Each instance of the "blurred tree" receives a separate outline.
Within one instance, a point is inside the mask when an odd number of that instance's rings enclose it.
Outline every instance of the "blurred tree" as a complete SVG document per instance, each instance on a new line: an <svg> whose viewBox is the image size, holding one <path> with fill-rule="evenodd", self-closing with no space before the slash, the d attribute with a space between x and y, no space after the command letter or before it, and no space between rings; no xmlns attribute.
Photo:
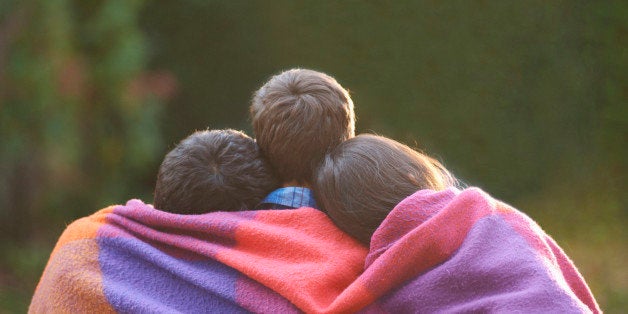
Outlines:
<svg viewBox="0 0 628 314"><path fill-rule="evenodd" d="M49 224L56 224L61 228L63 223L109 204L133 197L147 197L147 186L152 184L156 165L161 159L161 137L158 123L162 110L162 99L169 96L174 88L174 81L167 73L145 73L146 49L143 36L136 23L143 1L107 0L85 2L64 0L46 1L32 0L11 3L2 20L3 35L0 39L0 62L8 66L0 74L3 85L0 112L0 131L3 135L3 144L0 148L0 221L3 238L16 241L34 237Z"/></svg>

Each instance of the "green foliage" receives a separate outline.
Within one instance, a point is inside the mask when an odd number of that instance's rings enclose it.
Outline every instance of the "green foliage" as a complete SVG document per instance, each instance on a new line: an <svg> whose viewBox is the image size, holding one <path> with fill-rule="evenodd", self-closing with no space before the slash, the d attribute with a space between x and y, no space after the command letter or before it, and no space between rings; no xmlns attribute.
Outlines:
<svg viewBox="0 0 628 314"><path fill-rule="evenodd" d="M13 245L3 247L2 271L1 276L3 294L29 297L55 240L65 224L96 209L133 197L149 198L151 189L144 183L152 178L162 154L161 135L158 122L162 113L162 101L143 85L147 60L144 36L137 24L142 1L80 1L58 0L52 1L34 0L30 1L3 3L1 24L4 31L0 44L2 63L7 65L6 70L0 72L3 87L0 100L0 129L3 139L0 151L0 234L5 242ZM8 298L2 302L17 302L13 306L25 306L21 302Z"/></svg>
<svg viewBox="0 0 628 314"><path fill-rule="evenodd" d="M55 212L54 216L65 220L127 197L146 196L145 187L137 188L138 184L152 174L161 154L161 139L157 122L161 113L161 104L149 95L140 95L132 89L141 80L146 63L146 49L143 36L136 24L141 2L137 1L32 1L16 5L4 21L24 18L14 32L8 55L9 70L6 77L10 87L3 98L2 115L2 131L9 145L3 145L2 158L3 186L8 187L2 204L6 236L19 239L37 232L39 226L26 223L33 220L40 209L45 208ZM24 184L19 193L14 191L20 184Z"/></svg>

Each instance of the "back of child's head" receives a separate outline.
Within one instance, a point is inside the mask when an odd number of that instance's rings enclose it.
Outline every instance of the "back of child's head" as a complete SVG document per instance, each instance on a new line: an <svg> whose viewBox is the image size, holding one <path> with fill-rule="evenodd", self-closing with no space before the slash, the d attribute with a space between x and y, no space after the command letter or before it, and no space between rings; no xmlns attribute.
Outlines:
<svg viewBox="0 0 628 314"><path fill-rule="evenodd" d="M326 156L317 171L314 188L318 202L338 227L361 242L368 245L372 235L389 213L398 203L418 190L423 189L441 190L456 185L456 180L438 161L394 140L376 135L362 134L342 143Z"/></svg>
<svg viewBox="0 0 628 314"><path fill-rule="evenodd" d="M354 136L354 114L352 101L347 91L333 78L321 72L303 69L293 69L281 73L273 77L254 94L250 111L255 136L260 147L282 182L311 183L313 173L326 152L345 140Z"/></svg>
<svg viewBox="0 0 628 314"><path fill-rule="evenodd" d="M270 168L261 155L258 147L254 140L242 132L228 129L226 130L215 130L197 131L183 140L172 150L165 157L160 167L155 188L154 203L155 208L170 212L182 214L199 214L214 211L234 211L251 209L271 191L277 187L278 183L272 173Z"/></svg>

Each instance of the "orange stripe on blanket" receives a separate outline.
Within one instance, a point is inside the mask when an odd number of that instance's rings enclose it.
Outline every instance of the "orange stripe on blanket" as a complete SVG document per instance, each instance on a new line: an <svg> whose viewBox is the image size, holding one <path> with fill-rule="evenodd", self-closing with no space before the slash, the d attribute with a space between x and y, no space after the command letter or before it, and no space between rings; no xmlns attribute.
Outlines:
<svg viewBox="0 0 628 314"><path fill-rule="evenodd" d="M83 239L94 239L98 230L101 226L105 224L106 215L112 212L117 205L112 205L96 212L89 216L77 220L68 225L60 237L52 251L46 266L47 269L53 258L57 253L59 249L70 242ZM37 291L41 283L41 279L36 288Z"/></svg>
<svg viewBox="0 0 628 314"><path fill-rule="evenodd" d="M115 313L105 297L103 290L102 275L98 261L98 245L94 239L83 239L69 243L58 249L58 253L50 259L33 297L28 313L78 313L88 309L93 313Z"/></svg>
<svg viewBox="0 0 628 314"><path fill-rule="evenodd" d="M98 211L90 216L79 219L69 225L60 237L51 254L51 258L61 246L73 241L83 239L94 239L98 230L101 226L105 224L106 215L112 212L117 205L113 205Z"/></svg>

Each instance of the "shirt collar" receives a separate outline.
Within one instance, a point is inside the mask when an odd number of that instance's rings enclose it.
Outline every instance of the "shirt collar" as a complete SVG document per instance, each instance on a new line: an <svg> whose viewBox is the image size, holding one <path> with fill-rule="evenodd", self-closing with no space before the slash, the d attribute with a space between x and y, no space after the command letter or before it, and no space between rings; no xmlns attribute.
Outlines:
<svg viewBox="0 0 628 314"><path fill-rule="evenodd" d="M273 191L262 200L261 204L276 204L289 207L296 208L305 207L318 208L312 190L308 188L302 187L283 187Z"/></svg>

